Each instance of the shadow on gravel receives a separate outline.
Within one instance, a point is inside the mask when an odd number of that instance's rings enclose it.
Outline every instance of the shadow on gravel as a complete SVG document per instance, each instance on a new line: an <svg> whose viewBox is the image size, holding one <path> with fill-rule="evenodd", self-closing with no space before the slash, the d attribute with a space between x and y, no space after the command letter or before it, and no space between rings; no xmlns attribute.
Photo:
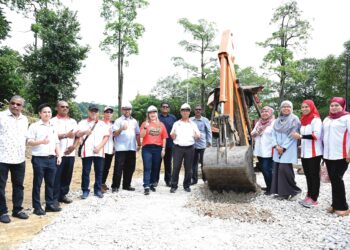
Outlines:
<svg viewBox="0 0 350 250"><path fill-rule="evenodd" d="M260 192L252 193L237 193L232 191L228 192L219 193L215 191L210 191L207 186L199 186L191 195L186 205L186 207L193 209L200 215L223 219L229 219L236 220L241 222L256 223L256 222L271 223L276 221L271 212L270 208L263 208L262 205L254 202L257 197L260 196Z"/></svg>

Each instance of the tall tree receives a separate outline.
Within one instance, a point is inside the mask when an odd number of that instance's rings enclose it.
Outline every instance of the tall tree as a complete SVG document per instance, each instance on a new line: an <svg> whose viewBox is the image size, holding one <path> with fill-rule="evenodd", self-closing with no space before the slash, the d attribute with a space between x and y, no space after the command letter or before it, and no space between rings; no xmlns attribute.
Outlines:
<svg viewBox="0 0 350 250"><path fill-rule="evenodd" d="M2 39L3 40L7 37L9 32L10 32L10 22L8 22L5 16L2 8L0 6L0 43Z"/></svg>
<svg viewBox="0 0 350 250"><path fill-rule="evenodd" d="M209 75L214 71L212 67L215 67L216 57L212 57L211 52L218 51L218 46L214 44L214 40L216 36L217 30L215 22L209 22L203 19L198 20L198 23L192 23L186 18L181 18L178 22L184 29L184 30L192 35L192 41L183 40L179 42L179 45L183 47L187 52L199 53L200 56L199 67L190 63L186 62L182 57L174 57L173 59L175 66L181 66L190 72L195 76L200 78L200 84L201 104L204 110L205 108L207 95L206 90L206 85L212 83L212 79L207 82Z"/></svg>
<svg viewBox="0 0 350 250"><path fill-rule="evenodd" d="M124 76L123 69L124 65L127 65L127 57L134 54L138 54L139 51L137 41L142 35L145 29L142 25L136 22L137 10L148 5L148 2L144 0L103 0L103 3L101 15L105 20L107 22L104 33L105 37L100 46L104 51L107 51L110 55L111 60L117 60L118 68L118 101L119 113L120 115L123 96L123 88Z"/></svg>
<svg viewBox="0 0 350 250"><path fill-rule="evenodd" d="M309 34L311 27L308 21L301 18L301 12L298 7L296 1L291 1L281 6L276 9L269 25L277 25L277 30L272 33L271 37L267 38L264 42L258 43L260 46L270 49L264 58L263 67L267 68L271 72L275 74L279 78L279 82L276 87L279 94L279 104L285 97L285 90L288 78L291 76L296 69L296 65L293 58L293 51L304 48L303 46L311 35Z"/></svg>
<svg viewBox="0 0 350 250"><path fill-rule="evenodd" d="M31 81L28 87L29 96L32 104L36 108L38 104L46 102L53 106L58 99L71 100L74 96L74 92L78 85L76 78L82 66L82 61L87 57L88 47L79 45L80 35L79 37L80 26L75 13L66 8L56 11L51 10L44 8L37 12L37 22L35 26L37 28L38 36L42 42L42 47L37 49L33 46L29 46L27 53L24 57L25 65L27 72L31 75Z"/></svg>

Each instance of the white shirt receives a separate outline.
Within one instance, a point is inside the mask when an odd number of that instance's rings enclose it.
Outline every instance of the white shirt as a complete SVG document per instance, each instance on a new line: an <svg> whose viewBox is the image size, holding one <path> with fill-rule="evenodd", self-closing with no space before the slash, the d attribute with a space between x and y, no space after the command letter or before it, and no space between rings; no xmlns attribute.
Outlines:
<svg viewBox="0 0 350 250"><path fill-rule="evenodd" d="M259 157L268 158L272 157L273 147L273 140L272 135L274 123L276 121L273 121L270 125L266 127L262 134L255 137L255 144L254 151L254 155Z"/></svg>
<svg viewBox="0 0 350 250"><path fill-rule="evenodd" d="M113 124L110 122L103 121L109 129L109 138L104 147L104 153L107 154L114 154L114 142L112 128Z"/></svg>
<svg viewBox="0 0 350 250"><path fill-rule="evenodd" d="M190 146L195 144L194 134L200 135L200 132L196 124L190 120L187 122L185 122L181 120L180 120L176 122L175 122L172 129L170 134L175 133L176 137L174 141L173 139L174 144L181 146Z"/></svg>
<svg viewBox="0 0 350 250"><path fill-rule="evenodd" d="M300 130L300 134L303 135L312 135L314 139L313 140L309 139L301 139L301 158L310 158L322 155L323 153L322 132L322 122L320 118L314 118L311 123L305 126L301 126Z"/></svg>
<svg viewBox="0 0 350 250"><path fill-rule="evenodd" d="M42 120L40 120L30 125L27 135L28 142L29 141L33 140L35 141L39 140L43 140L47 137L50 143L46 144L40 144L32 147L32 155L35 156L43 156L56 155L55 148L56 150L56 145L59 144L59 140L57 132L55 128L51 122L47 123L49 124L44 124Z"/></svg>
<svg viewBox="0 0 350 250"><path fill-rule="evenodd" d="M28 127L28 119L24 115L20 114L18 118L15 117L10 111L11 110L7 110L0 113L0 162L10 164L17 164L21 163L25 161L25 149L26 135Z"/></svg>
<svg viewBox="0 0 350 250"><path fill-rule="evenodd" d="M76 120L73 119L68 117L66 118L62 118L58 116L57 116L53 118L52 117L51 122L54 126L58 134L66 134L73 130L74 134L77 130L77 124ZM64 153L68 147L73 145L74 143L74 138L64 138L60 139L60 148L62 156L69 156L74 157L75 155L75 150L70 154L69 155L65 155Z"/></svg>
<svg viewBox="0 0 350 250"><path fill-rule="evenodd" d="M113 132L120 129L126 123L128 124L128 128L126 130L122 130L120 134L114 138L115 142L115 150L118 151L136 151L136 136L140 134L140 130L139 126L137 122L134 118L127 118L123 115L117 119L114 123L112 129Z"/></svg>
<svg viewBox="0 0 350 250"><path fill-rule="evenodd" d="M350 147L350 115L345 115L337 119L333 119L326 117L323 122L323 130L324 134L323 139L324 145L323 158L330 160L337 160L346 158L348 152Z"/></svg>
<svg viewBox="0 0 350 250"><path fill-rule="evenodd" d="M104 138L105 136L109 136L109 129L104 122L99 120L91 133L88 138L85 142L82 148L82 158L89 157L104 157L104 148L101 149L98 154L93 153L94 148L100 144ZM87 119L81 120L78 125L78 131L85 131L92 128L94 126L95 122L94 120ZM85 139L86 135L84 135L82 139L82 141Z"/></svg>

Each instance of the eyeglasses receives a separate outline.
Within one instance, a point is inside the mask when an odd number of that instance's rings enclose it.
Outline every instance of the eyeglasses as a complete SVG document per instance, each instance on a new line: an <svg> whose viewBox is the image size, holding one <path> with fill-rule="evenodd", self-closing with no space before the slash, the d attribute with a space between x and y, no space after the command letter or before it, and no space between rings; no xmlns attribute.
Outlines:
<svg viewBox="0 0 350 250"><path fill-rule="evenodd" d="M9 103L13 106L18 106L19 107L23 105L21 103L11 102Z"/></svg>
<svg viewBox="0 0 350 250"><path fill-rule="evenodd" d="M189 109L181 109L181 111L187 112L191 112L190 111Z"/></svg>
<svg viewBox="0 0 350 250"><path fill-rule="evenodd" d="M69 106L60 106L60 108L65 108L69 109Z"/></svg>
<svg viewBox="0 0 350 250"><path fill-rule="evenodd" d="M169 108L169 106L162 106L162 108Z"/></svg>

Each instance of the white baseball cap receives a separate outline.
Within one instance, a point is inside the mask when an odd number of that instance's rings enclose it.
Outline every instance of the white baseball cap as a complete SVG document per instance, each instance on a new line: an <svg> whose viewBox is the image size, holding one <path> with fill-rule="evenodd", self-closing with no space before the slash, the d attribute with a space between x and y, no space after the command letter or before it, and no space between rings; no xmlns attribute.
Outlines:
<svg viewBox="0 0 350 250"><path fill-rule="evenodd" d="M153 105L152 105L148 107L147 112L147 113L152 112L157 112L158 111L156 107Z"/></svg>
<svg viewBox="0 0 350 250"><path fill-rule="evenodd" d="M180 109L181 110L187 110L185 109L190 110L191 110L190 105L188 103L184 103L184 105L183 103Z"/></svg>

